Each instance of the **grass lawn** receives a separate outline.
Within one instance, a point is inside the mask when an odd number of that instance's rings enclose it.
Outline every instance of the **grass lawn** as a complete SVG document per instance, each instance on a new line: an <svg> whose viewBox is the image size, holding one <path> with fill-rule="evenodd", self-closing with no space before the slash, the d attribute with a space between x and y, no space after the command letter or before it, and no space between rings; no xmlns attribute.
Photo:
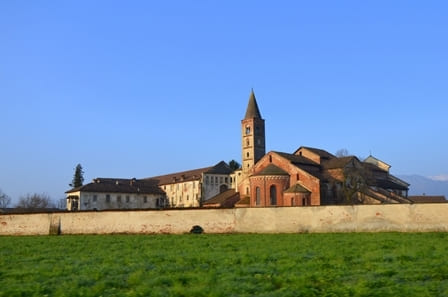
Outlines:
<svg viewBox="0 0 448 297"><path fill-rule="evenodd" d="M113 235L14 237L0 237L0 296L255 296L448 296L448 233L362 233L358 234L284 234L270 235L248 234L216 235Z"/></svg>

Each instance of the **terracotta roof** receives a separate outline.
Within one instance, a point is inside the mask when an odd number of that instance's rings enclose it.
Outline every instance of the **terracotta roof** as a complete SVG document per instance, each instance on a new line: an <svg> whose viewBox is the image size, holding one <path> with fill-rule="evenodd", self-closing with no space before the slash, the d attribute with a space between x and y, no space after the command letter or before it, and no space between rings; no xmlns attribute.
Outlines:
<svg viewBox="0 0 448 297"><path fill-rule="evenodd" d="M213 166L202 168L186 171L185 171L164 175L147 178L148 179L157 181L158 185L161 185L177 183L181 181L188 181L199 180L202 178L202 174L208 173L211 174L229 174L233 172L228 165L223 161L222 161Z"/></svg>
<svg viewBox="0 0 448 297"><path fill-rule="evenodd" d="M320 156L321 157L329 159L334 158L336 158L337 157L328 152L322 149L315 148L302 146L293 153L295 154L301 149L305 149L310 151Z"/></svg>
<svg viewBox="0 0 448 297"><path fill-rule="evenodd" d="M212 167L207 171L204 173L215 174L231 174L233 171L227 163L223 161L219 162L219 163Z"/></svg>
<svg viewBox="0 0 448 297"><path fill-rule="evenodd" d="M138 179L106 178L95 178L91 183L84 185L80 187L74 188L65 193L71 193L80 191L87 192L115 193L128 193L151 194L162 194L166 193L157 186L157 181L153 180L143 179Z"/></svg>
<svg viewBox="0 0 448 297"><path fill-rule="evenodd" d="M254 174L254 176L267 175L289 175L287 172L273 164L269 164L268 166L258 173L256 174Z"/></svg>
<svg viewBox="0 0 448 297"><path fill-rule="evenodd" d="M420 196L408 196L408 199L415 203L444 203L448 202L445 197L446 196L430 196L422 195Z"/></svg>
<svg viewBox="0 0 448 297"><path fill-rule="evenodd" d="M286 193L311 193L311 191L310 191L303 186L298 183L296 183L296 184L289 188L285 191L283 192Z"/></svg>
<svg viewBox="0 0 448 297"><path fill-rule="evenodd" d="M261 119L261 114L259 110L258 106L254 93L253 89L252 88L246 112L244 119L252 119L254 118Z"/></svg>
<svg viewBox="0 0 448 297"><path fill-rule="evenodd" d="M272 152L282 157L289 161L290 163L311 175L319 179L324 180L324 178L320 171L320 167L321 168L319 164L305 157L299 155L295 155L281 152Z"/></svg>
<svg viewBox="0 0 448 297"><path fill-rule="evenodd" d="M324 162L323 162L322 166L323 164L324 169L338 169L343 168L350 162L356 159L356 160L358 159L354 156L349 156L345 157L340 157L338 158L336 157Z"/></svg>
<svg viewBox="0 0 448 297"><path fill-rule="evenodd" d="M240 196L240 200L234 205L238 207L245 207L250 205L250 196L246 196L248 195L241 197Z"/></svg>
<svg viewBox="0 0 448 297"><path fill-rule="evenodd" d="M228 189L230 190L225 191L204 202L203 205L205 207L214 207L212 206L221 207L232 207L236 204L235 203L239 201L239 193L237 192L233 189Z"/></svg>
<svg viewBox="0 0 448 297"><path fill-rule="evenodd" d="M298 165L298 164L318 166L320 165L309 159L299 155L297 155L281 152L275 152L274 150L274 153L278 154L292 163Z"/></svg>

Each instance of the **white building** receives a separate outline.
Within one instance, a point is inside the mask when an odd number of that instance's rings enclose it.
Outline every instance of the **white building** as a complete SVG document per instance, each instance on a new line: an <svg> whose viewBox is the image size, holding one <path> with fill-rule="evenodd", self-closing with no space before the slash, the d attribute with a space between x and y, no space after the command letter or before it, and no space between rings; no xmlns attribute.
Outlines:
<svg viewBox="0 0 448 297"><path fill-rule="evenodd" d="M209 167L175 173L143 179L96 178L90 183L80 187L72 189L66 192L67 210L73 211L82 210L130 209L143 209L166 208L199 207L208 200L230 189L236 189L236 176L226 162L222 161L217 164Z"/></svg>
<svg viewBox="0 0 448 297"><path fill-rule="evenodd" d="M166 193L167 201L169 207L200 207L202 203L223 192L236 187L232 171L228 164L222 161L214 166L186 171L148 178L147 180L151 180L157 183L162 190Z"/></svg>
<svg viewBox="0 0 448 297"><path fill-rule="evenodd" d="M67 196L67 210L73 211L82 210L95 210L118 209L149 209L162 208L166 206L166 197L164 191L161 190L154 181L148 180L126 179L102 178L96 178L90 183L70 190L66 192Z"/></svg>

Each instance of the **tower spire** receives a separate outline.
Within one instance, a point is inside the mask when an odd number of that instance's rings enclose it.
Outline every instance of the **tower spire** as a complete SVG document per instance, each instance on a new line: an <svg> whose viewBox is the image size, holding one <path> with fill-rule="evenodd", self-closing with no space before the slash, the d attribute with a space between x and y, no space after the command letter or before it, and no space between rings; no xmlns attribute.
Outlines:
<svg viewBox="0 0 448 297"><path fill-rule="evenodd" d="M244 119L262 119L257 102L255 96L253 89L252 87L251 91L247 108L246 113Z"/></svg>

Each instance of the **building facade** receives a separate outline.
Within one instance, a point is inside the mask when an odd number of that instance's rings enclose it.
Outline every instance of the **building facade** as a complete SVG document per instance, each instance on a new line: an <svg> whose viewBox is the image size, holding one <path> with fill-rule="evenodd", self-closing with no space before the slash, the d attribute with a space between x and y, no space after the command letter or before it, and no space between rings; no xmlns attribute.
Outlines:
<svg viewBox="0 0 448 297"><path fill-rule="evenodd" d="M67 210L71 211L88 210L132 209L154 209L166 207L167 201L165 193L152 181L132 179L96 178L90 183L70 190L66 192L67 196L66 200Z"/></svg>
<svg viewBox="0 0 448 297"><path fill-rule="evenodd" d="M160 188L165 192L167 199L167 206L175 208L190 207L200 207L205 202L215 196L230 189L235 188L235 177L231 175L233 172L226 162L222 161L213 166L159 176L152 177L147 179L157 183Z"/></svg>
<svg viewBox="0 0 448 297"><path fill-rule="evenodd" d="M337 157L325 150L308 147L301 147L292 153L271 151L266 154L265 121L262 117L253 89L252 89L244 117L241 121L241 168L234 171L223 161L213 166L143 179L95 179L92 183L67 191L67 210L158 208L167 207L174 208L197 207L265 207L288 206L309 206L343 204L408 203L412 202L407 198L409 184L390 174L390 165L372 156L363 161L353 156Z"/></svg>
<svg viewBox="0 0 448 297"><path fill-rule="evenodd" d="M372 156L363 161L353 156L337 157L325 150L308 147L301 147L293 153L289 153L272 151L265 154L265 127L256 98L252 89L245 117L241 122L242 152L242 167L238 185L240 200L236 206L241 207L307 206L343 204L411 203L407 196L409 184L390 174L390 165Z"/></svg>

